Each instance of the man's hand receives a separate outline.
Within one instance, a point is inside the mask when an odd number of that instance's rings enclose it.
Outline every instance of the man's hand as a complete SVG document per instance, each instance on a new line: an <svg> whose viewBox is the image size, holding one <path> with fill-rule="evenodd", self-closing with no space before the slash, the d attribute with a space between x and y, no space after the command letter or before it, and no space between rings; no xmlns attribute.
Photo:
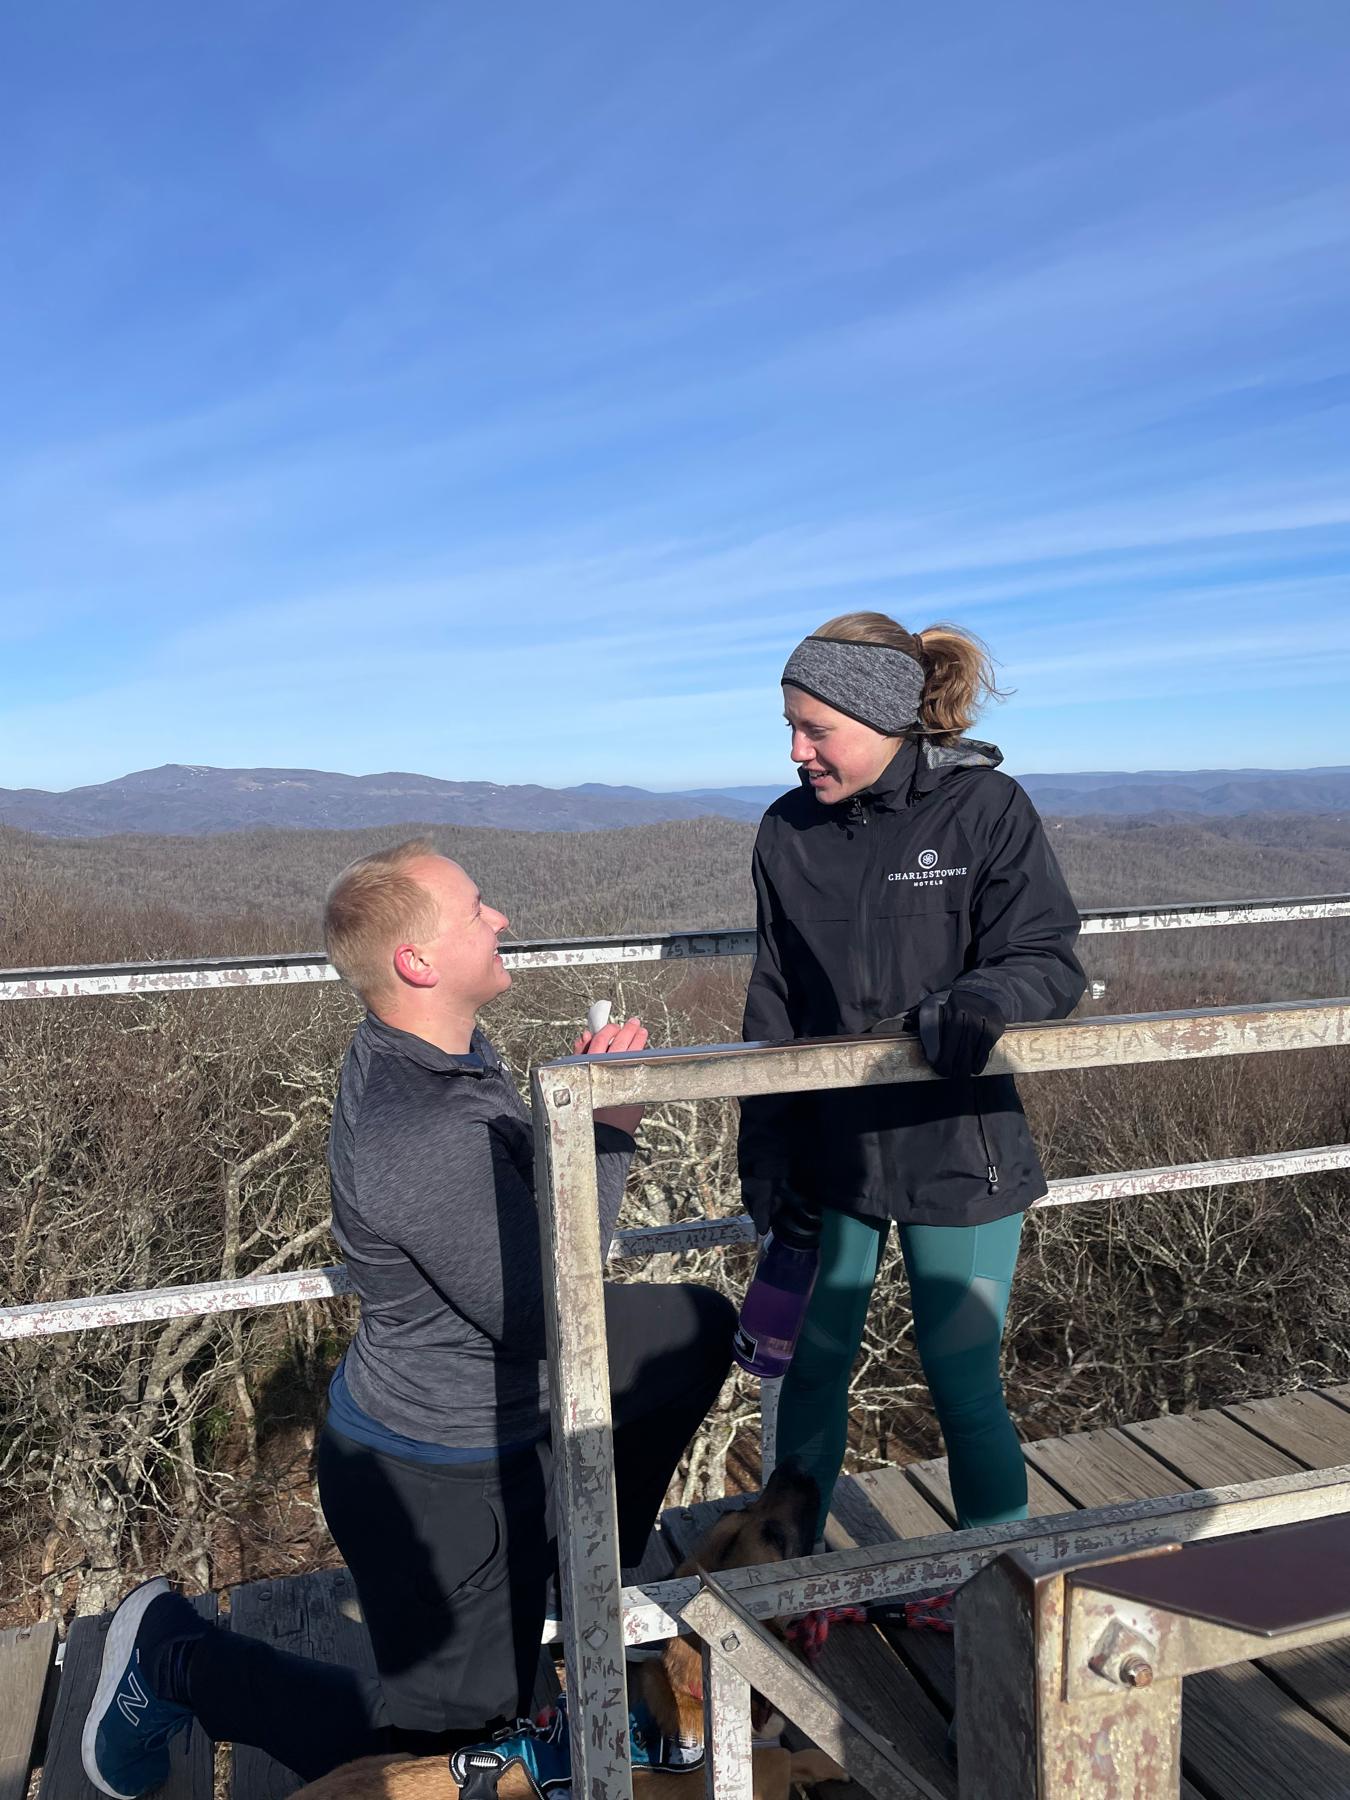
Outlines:
<svg viewBox="0 0 1350 1800"><path fill-rule="evenodd" d="M594 1033L583 1032L574 1042L574 1052L578 1054L599 1055L641 1050L647 1047L650 1036L638 1017L618 1023L609 1023ZM634 1136L643 1116L644 1109L641 1105L601 1108L594 1113L596 1123L605 1123Z"/></svg>

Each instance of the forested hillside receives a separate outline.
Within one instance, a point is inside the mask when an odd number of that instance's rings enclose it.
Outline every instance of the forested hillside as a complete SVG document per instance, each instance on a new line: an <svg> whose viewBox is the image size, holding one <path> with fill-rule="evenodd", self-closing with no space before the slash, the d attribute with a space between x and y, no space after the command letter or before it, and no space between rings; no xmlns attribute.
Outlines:
<svg viewBox="0 0 1350 1800"><path fill-rule="evenodd" d="M522 832L412 824L357 831L268 831L197 837L44 838L0 828L0 860L59 905L79 902L82 931L107 907L139 909L145 956L200 950L316 948L322 894L340 867L373 848L419 834L469 868L488 897L509 913L517 936L711 928L751 923L753 911L748 865L755 827L712 818L585 833ZM1083 907L1350 890L1350 817L1261 815L1192 823L1096 818L1048 821L1052 839L1076 898ZM0 962L60 960L69 951L31 914L18 929L11 910L0 934ZM101 958L128 928L122 915L82 946L81 960Z"/></svg>

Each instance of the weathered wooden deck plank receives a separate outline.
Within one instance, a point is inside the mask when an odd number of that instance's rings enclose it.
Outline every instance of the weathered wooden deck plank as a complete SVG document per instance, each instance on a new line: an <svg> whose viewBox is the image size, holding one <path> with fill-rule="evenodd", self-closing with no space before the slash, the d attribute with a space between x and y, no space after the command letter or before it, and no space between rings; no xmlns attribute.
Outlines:
<svg viewBox="0 0 1350 1800"><path fill-rule="evenodd" d="M824 1539L831 1550L872 1545L896 1539L925 1536L943 1529L948 1521L915 1485L908 1480L904 1466L894 1466L842 1477L836 1488Z"/></svg>
<svg viewBox="0 0 1350 1800"><path fill-rule="evenodd" d="M836 1488L826 1540L830 1547L846 1548L845 1533L858 1545L870 1545L911 1537L929 1536L948 1529L948 1521L918 1487L907 1479L907 1465L890 1467L842 1478ZM949 1719L954 1685L954 1648L951 1636L927 1630L916 1631L886 1631L888 1641L922 1685L932 1705L944 1719Z"/></svg>
<svg viewBox="0 0 1350 1800"><path fill-rule="evenodd" d="M1257 1664L1243 1664L1188 1677L1183 1688L1183 1763L1202 1773L1209 1789L1226 1800L1343 1800L1350 1794L1350 1748L1318 1718L1286 1694Z"/></svg>
<svg viewBox="0 0 1350 1800"><path fill-rule="evenodd" d="M1350 1749L1322 1720L1293 1700L1273 1678L1254 1665L1242 1665L1187 1678L1184 1688L1182 1753L1184 1769L1205 1791L1226 1800L1345 1800L1350 1793ZM1133 1441L1156 1441L1165 1449L1169 1468L1190 1488L1212 1487L1235 1478L1225 1471L1240 1469L1247 1479L1284 1472L1298 1465L1220 1413L1177 1415L1124 1428ZM1116 1488L1102 1501L1102 1471L1095 1472L1093 1505L1141 1497L1123 1467L1115 1473ZM1251 1460L1241 1462L1249 1444ZM1146 1476L1139 1489L1151 1486Z"/></svg>
<svg viewBox="0 0 1350 1800"><path fill-rule="evenodd" d="M1185 1491L1188 1485L1126 1434L1114 1428L1103 1428L1029 1443L1023 1448L1027 1461L1065 1493L1074 1495L1086 1507L1109 1505L1119 1500L1123 1492L1144 1497L1161 1497Z"/></svg>
<svg viewBox="0 0 1350 1800"><path fill-rule="evenodd" d="M832 1628L813 1669L834 1693L846 1696L850 1704L876 1731L892 1742L914 1769L942 1794L957 1797L956 1773L944 1753L948 1719L880 1630L870 1625L841 1624ZM822 1800L864 1800L865 1791L855 1782L826 1784L818 1790Z"/></svg>
<svg viewBox="0 0 1350 1800"><path fill-rule="evenodd" d="M949 1526L955 1527L956 1515L947 1468L947 1460L944 1456L906 1465L905 1472L907 1477L931 1503ZM1031 1516L1043 1516L1073 1510L1072 1505L1056 1487L1029 1461L1027 1470L1028 1482L1028 1511Z"/></svg>
<svg viewBox="0 0 1350 1800"><path fill-rule="evenodd" d="M1221 1409L1228 1418L1286 1455L1311 1468L1334 1466L1342 1456L1350 1455L1350 1413L1313 1389L1274 1399L1234 1404ZM1286 1693L1341 1735L1350 1740L1350 1640L1292 1651L1260 1660L1256 1666L1278 1683ZM1345 1791L1350 1794L1350 1778L1347 1774ZM1344 1752L1350 1770L1350 1750Z"/></svg>
<svg viewBox="0 0 1350 1800"><path fill-rule="evenodd" d="M1231 1404L1222 1408L1223 1413L1286 1455L1311 1468L1335 1467L1350 1459L1350 1413L1317 1390L1302 1390L1283 1397Z"/></svg>
<svg viewBox="0 0 1350 1800"><path fill-rule="evenodd" d="M291 1578L247 1583L231 1591L230 1629L263 1640L291 1653L374 1673L374 1658L351 1576L344 1568ZM233 1753L232 1800L283 1800L303 1784L295 1774L253 1746L236 1746Z"/></svg>
<svg viewBox="0 0 1350 1800"><path fill-rule="evenodd" d="M56 1626L52 1621L0 1631L0 1800L24 1800L39 1747L37 1742L48 1683L52 1676L56 1644Z"/></svg>
<svg viewBox="0 0 1350 1800"><path fill-rule="evenodd" d="M1188 1487L1204 1487L1256 1480L1295 1472L1304 1465L1248 1431L1218 1410L1187 1414L1169 1414L1153 1420L1127 1424L1121 1429L1182 1478ZM1209 1472L1202 1478L1194 1478L1188 1471L1200 1466Z"/></svg>
<svg viewBox="0 0 1350 1800"><path fill-rule="evenodd" d="M96 1688L103 1647L111 1615L77 1618L69 1631L38 1800L104 1800L100 1793L85 1777L81 1763L81 1733ZM195 1724L170 1747L170 1779L157 1793L157 1800L212 1800L214 1777L214 1748ZM206 1595L193 1600L192 1605L204 1618L216 1618L216 1596Z"/></svg>

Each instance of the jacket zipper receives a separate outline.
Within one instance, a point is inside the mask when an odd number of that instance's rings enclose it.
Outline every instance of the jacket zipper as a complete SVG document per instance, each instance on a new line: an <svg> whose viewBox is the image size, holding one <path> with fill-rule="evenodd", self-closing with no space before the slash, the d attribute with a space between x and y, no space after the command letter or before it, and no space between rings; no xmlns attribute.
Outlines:
<svg viewBox="0 0 1350 1800"><path fill-rule="evenodd" d="M999 1192L999 1169L993 1158L982 1110L976 1100L973 1108L986 1161L986 1180L990 1196ZM872 880L878 859L879 844L874 844L866 860L866 877L863 887L863 900L859 913L866 914L872 891ZM867 808L861 797L855 796L848 808L849 822L864 829L869 823ZM869 920L864 915L859 922L863 928L861 934L863 941L867 941ZM906 802L907 808L913 806L915 798L912 787Z"/></svg>
<svg viewBox="0 0 1350 1800"><path fill-rule="evenodd" d="M991 1152L983 1114L977 1100L974 1105L974 1111L979 1130L981 1142L986 1159L986 1175L988 1190L991 1195L997 1194L999 1186L999 1172Z"/></svg>
<svg viewBox="0 0 1350 1800"><path fill-rule="evenodd" d="M986 1159L985 1175L989 1194L994 1195L998 1193L1000 1179L998 1167L993 1157L983 1113L978 1100L974 1100L973 1109L980 1137L981 1146ZM913 807L918 797L912 787L907 798L907 807ZM975 1090L978 1095L978 1082L975 1082Z"/></svg>
<svg viewBox="0 0 1350 1800"><path fill-rule="evenodd" d="M858 936L860 944L870 946L868 975L869 983L875 996L880 994L880 984L876 977L875 961L879 953L876 945L873 921L875 914L874 887L884 846L884 832L880 831L869 835L858 906ZM870 824L870 808L860 795L852 803L857 824L865 832Z"/></svg>

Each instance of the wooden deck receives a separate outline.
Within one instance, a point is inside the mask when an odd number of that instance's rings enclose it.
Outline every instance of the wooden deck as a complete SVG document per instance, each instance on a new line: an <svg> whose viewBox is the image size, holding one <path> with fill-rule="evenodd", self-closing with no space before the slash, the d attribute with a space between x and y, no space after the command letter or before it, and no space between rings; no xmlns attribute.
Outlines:
<svg viewBox="0 0 1350 1800"><path fill-rule="evenodd" d="M1026 1447L1032 1511L1046 1514L1350 1463L1350 1387L1323 1390L1036 1442ZM1182 1795L1194 1800L1350 1800L1350 1648L1350 1643L1286 1654L1185 1682ZM37 1800L98 1800L79 1767L79 1735L98 1665L106 1619L76 1620L57 1676L55 1632L49 1624L0 1634L0 1800L23 1800L40 1765ZM956 1797L956 1780L942 1752L954 1691L953 1640L940 1634L841 1624L831 1634L816 1670L897 1746L940 1792ZM349 1576L336 1571L244 1586L196 1602L205 1614L300 1654L370 1667L370 1649ZM831 1548L872 1544L950 1529L954 1518L943 1460L868 1473L841 1482L827 1535ZM283 1800L299 1783L257 1750L216 1751L195 1731L177 1746L166 1800ZM706 1528L722 1503L668 1512L639 1574L658 1580Z"/></svg>

